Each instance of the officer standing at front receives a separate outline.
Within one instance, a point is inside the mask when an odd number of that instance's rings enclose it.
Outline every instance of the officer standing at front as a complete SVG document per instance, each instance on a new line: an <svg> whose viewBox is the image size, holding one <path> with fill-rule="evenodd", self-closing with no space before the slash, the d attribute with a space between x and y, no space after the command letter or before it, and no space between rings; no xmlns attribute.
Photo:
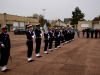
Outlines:
<svg viewBox="0 0 100 75"><path fill-rule="evenodd" d="M40 29L40 24L36 24L35 34L36 38L35 42L36 40L36 57L39 57L37 58L42 57L39 53L40 53L41 41L42 35L42 31Z"/></svg>
<svg viewBox="0 0 100 75"><path fill-rule="evenodd" d="M35 61L30 57L32 56L33 48L33 41L34 35L35 35L33 30L32 29L32 25L28 25L28 27L27 25L28 31L26 31L26 34L27 40L26 44L28 48L27 55L28 59L28 63L29 62Z"/></svg>
<svg viewBox="0 0 100 75"><path fill-rule="evenodd" d="M9 34L7 34L7 26L5 24L2 28L1 26L2 32L0 35L0 41L1 51L1 55L0 60L1 58L0 62L0 66L2 66L1 70L2 72L6 72L10 70L11 69L9 69L5 66L7 65L10 54L10 50L11 46L10 41Z"/></svg>

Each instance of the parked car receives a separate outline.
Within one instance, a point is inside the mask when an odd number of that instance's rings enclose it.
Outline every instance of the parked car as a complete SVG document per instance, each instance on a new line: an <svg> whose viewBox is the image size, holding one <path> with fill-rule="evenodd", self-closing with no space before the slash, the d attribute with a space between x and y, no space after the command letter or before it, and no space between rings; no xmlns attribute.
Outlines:
<svg viewBox="0 0 100 75"><path fill-rule="evenodd" d="M16 35L19 34L17 35L22 35L26 33L26 30L22 28L17 28L14 30L14 34Z"/></svg>

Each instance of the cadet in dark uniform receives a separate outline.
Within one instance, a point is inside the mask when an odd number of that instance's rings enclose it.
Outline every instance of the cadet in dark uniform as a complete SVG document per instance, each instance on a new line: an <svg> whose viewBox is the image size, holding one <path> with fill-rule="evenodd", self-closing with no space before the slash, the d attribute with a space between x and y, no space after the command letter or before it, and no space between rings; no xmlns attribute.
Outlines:
<svg viewBox="0 0 100 75"><path fill-rule="evenodd" d="M31 55L32 57L33 47L33 41L34 35L35 35L33 30L32 29L32 25L28 25L28 27L27 25L28 31L26 31L26 34L27 40L26 44L28 48L27 54L28 60L28 62L31 62L35 60L32 60Z"/></svg>
<svg viewBox="0 0 100 75"><path fill-rule="evenodd" d="M52 30L53 36L52 40L54 41L52 42L55 42L54 35L55 31L54 27Z"/></svg>
<svg viewBox="0 0 100 75"><path fill-rule="evenodd" d="M66 36L65 32L65 28L62 29L63 38L63 42L67 42L65 40L65 34Z"/></svg>
<svg viewBox="0 0 100 75"><path fill-rule="evenodd" d="M65 43L68 43L68 34L67 33L68 29L67 27L64 31L65 36L64 34L65 38Z"/></svg>
<svg viewBox="0 0 100 75"><path fill-rule="evenodd" d="M62 29L60 33L61 37L61 42L63 46L64 44L64 34Z"/></svg>
<svg viewBox="0 0 100 75"><path fill-rule="evenodd" d="M45 42L44 49L44 53L47 54L48 54L47 50L49 41L49 37L50 37L47 31L47 33L44 32L44 44Z"/></svg>
<svg viewBox="0 0 100 75"><path fill-rule="evenodd" d="M73 27L72 31L73 29L73 35L72 40L74 40L75 32Z"/></svg>
<svg viewBox="0 0 100 75"><path fill-rule="evenodd" d="M98 29L96 27L95 32L95 38L99 37L98 36Z"/></svg>
<svg viewBox="0 0 100 75"><path fill-rule="evenodd" d="M49 29L49 33L48 31L49 37L49 51L54 51L52 49L53 37L52 29L50 27Z"/></svg>
<svg viewBox="0 0 100 75"><path fill-rule="evenodd" d="M6 72L10 70L11 69L9 69L5 66L7 65L10 54L10 50L11 46L10 41L9 34L7 34L7 26L5 24L2 28L1 26L2 32L0 35L0 41L1 51L0 55L1 54L0 60L1 58L0 62L0 66L2 66L1 70L2 72Z"/></svg>
<svg viewBox="0 0 100 75"><path fill-rule="evenodd" d="M59 36L59 32L57 28L56 28L54 36L55 36L55 50L57 50L59 48L57 47L59 42L58 43L59 38L58 40Z"/></svg>
<svg viewBox="0 0 100 75"><path fill-rule="evenodd" d="M57 47L60 48L62 47L60 47L60 43L61 33L59 28L58 30L59 34L58 35L58 43Z"/></svg>
<svg viewBox="0 0 100 75"><path fill-rule="evenodd" d="M67 33L67 43L70 42L70 28L68 28Z"/></svg>
<svg viewBox="0 0 100 75"><path fill-rule="evenodd" d="M40 56L39 52L40 53L41 41L42 35L42 31L40 29L40 24L36 24L35 34L36 38L36 41L35 39L36 43L36 57L39 57L37 58L41 57L43 56Z"/></svg>
<svg viewBox="0 0 100 75"><path fill-rule="evenodd" d="M91 29L91 38L93 38L94 33L94 29Z"/></svg>

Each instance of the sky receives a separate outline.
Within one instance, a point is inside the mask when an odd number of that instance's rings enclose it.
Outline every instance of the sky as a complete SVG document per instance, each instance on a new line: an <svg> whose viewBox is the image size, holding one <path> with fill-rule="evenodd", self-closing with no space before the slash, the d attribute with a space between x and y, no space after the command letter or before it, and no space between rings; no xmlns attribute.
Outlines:
<svg viewBox="0 0 100 75"><path fill-rule="evenodd" d="M64 18L71 18L72 16L72 11L74 11L77 6L78 6L85 15L85 19L88 20L93 20L93 18L99 16L100 14L100 0L0 0L0 13L5 13L14 15L25 16L31 16L35 13L39 14L43 14L44 16L44 13L42 9L46 9L45 12L45 19L52 20L58 19L58 18L62 20L63 22Z"/></svg>

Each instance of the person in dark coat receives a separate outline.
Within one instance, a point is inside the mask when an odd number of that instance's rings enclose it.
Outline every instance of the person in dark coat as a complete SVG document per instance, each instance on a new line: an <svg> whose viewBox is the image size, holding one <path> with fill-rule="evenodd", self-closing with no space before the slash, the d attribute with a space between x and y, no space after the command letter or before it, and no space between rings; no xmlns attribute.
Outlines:
<svg viewBox="0 0 100 75"><path fill-rule="evenodd" d="M62 45L64 45L64 34L62 28L60 32L61 38L60 36L61 40Z"/></svg>
<svg viewBox="0 0 100 75"><path fill-rule="evenodd" d="M8 60L10 55L11 44L10 41L9 34L7 34L7 25L4 25L2 28L1 26L2 32L0 35L0 41L1 51L0 55L1 53L0 62L0 66L2 67L1 70L2 72L6 72L10 70L11 69L9 69L5 66L8 64Z"/></svg>
<svg viewBox="0 0 100 75"><path fill-rule="evenodd" d="M38 58L42 57L40 54L41 41L42 35L42 30L40 28L40 24L36 24L35 34L36 38L35 40L36 42L36 57Z"/></svg>
<svg viewBox="0 0 100 75"><path fill-rule="evenodd" d="M100 29L98 30L99 36L100 39Z"/></svg>
<svg viewBox="0 0 100 75"><path fill-rule="evenodd" d="M49 38L49 51L53 51L52 47L53 41L53 33L51 28L49 28L49 32L48 33L50 37Z"/></svg>
<svg viewBox="0 0 100 75"><path fill-rule="evenodd" d="M89 38L90 30L88 27L86 30L87 38Z"/></svg>
<svg viewBox="0 0 100 75"><path fill-rule="evenodd" d="M95 32L95 38L99 37L98 36L98 29L96 27Z"/></svg>
<svg viewBox="0 0 100 75"><path fill-rule="evenodd" d="M91 38L93 38L94 34L94 29L91 29L90 33L91 31Z"/></svg>
<svg viewBox="0 0 100 75"><path fill-rule="evenodd" d="M26 35L27 39L26 44L28 49L27 52L28 62L30 62L35 61L30 57L32 56L33 48L33 39L35 35L33 30L32 29L32 25L28 25L28 27L27 25L28 31L26 31Z"/></svg>
<svg viewBox="0 0 100 75"><path fill-rule="evenodd" d="M44 54L48 54L47 50L49 41L49 37L50 37L48 33L49 32L44 32L44 44L45 42L44 49Z"/></svg>
<svg viewBox="0 0 100 75"><path fill-rule="evenodd" d="M59 41L60 34L59 33L59 29L56 28L55 35L54 33L55 37L55 50L56 50L61 47L59 45L60 39Z"/></svg>
<svg viewBox="0 0 100 75"><path fill-rule="evenodd" d="M82 31L83 33L83 38L84 36L85 32L84 28Z"/></svg>
<svg viewBox="0 0 100 75"><path fill-rule="evenodd" d="M54 27L52 30L53 36L52 40L54 41L52 42L55 42L54 35L55 31Z"/></svg>

